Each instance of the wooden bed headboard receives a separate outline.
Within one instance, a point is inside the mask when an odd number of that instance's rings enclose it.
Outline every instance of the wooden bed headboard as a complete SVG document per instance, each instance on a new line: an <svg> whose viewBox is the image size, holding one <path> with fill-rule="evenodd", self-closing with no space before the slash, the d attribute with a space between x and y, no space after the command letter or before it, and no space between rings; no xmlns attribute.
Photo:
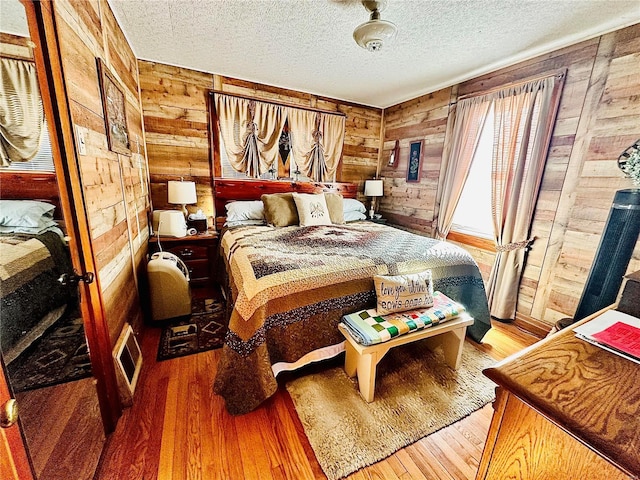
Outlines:
<svg viewBox="0 0 640 480"><path fill-rule="evenodd" d="M6 171L0 170L0 198L8 200L35 200L48 202L56 206L54 214L54 218L58 220L62 219L62 213L58 187L55 173L37 172L39 173Z"/></svg>
<svg viewBox="0 0 640 480"><path fill-rule="evenodd" d="M279 180L239 179L214 178L214 193L216 217L216 228L220 230L225 220L225 205L231 201L242 200L260 200L262 194L294 192L303 193L320 193L324 192L339 193L345 198L357 198L358 185L354 183L336 182L299 182Z"/></svg>

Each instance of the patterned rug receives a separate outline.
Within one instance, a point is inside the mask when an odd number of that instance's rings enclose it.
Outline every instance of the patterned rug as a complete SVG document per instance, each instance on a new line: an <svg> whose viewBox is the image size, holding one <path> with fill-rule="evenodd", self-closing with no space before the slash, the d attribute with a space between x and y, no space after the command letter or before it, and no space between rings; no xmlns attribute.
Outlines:
<svg viewBox="0 0 640 480"><path fill-rule="evenodd" d="M378 366L374 402L366 403L358 393L357 380L347 377L342 366L327 369L289 381L286 386L317 459L329 480L340 479L368 465L378 462L404 447L465 417L493 400L495 384L482 374L482 370L496 362L467 341L464 346L462 361L458 370L454 371L444 363L444 358L441 348L431 352L422 341L390 350Z"/></svg>
<svg viewBox="0 0 640 480"><path fill-rule="evenodd" d="M70 314L66 314L51 327L19 356L7 366L10 379L15 392L26 391L81 379L92 375L90 361L84 331L82 319L75 310Z"/></svg>
<svg viewBox="0 0 640 480"><path fill-rule="evenodd" d="M193 354L222 347L227 329L225 319L225 306L223 300L210 299L194 299L192 303L192 313L190 318L181 320L171 323L164 327L161 335L157 359L159 361Z"/></svg>

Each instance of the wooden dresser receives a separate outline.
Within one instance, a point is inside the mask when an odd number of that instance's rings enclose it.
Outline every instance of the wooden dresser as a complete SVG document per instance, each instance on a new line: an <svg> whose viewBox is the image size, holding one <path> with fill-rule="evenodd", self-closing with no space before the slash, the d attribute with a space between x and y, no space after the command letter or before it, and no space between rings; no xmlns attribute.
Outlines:
<svg viewBox="0 0 640 480"><path fill-rule="evenodd" d="M194 286L210 286L212 281L216 281L216 263L218 240L218 234L214 231L192 235L190 235L181 238L167 237L161 237L160 241L163 251L171 252L183 260L187 267L191 278L190 283ZM158 238L154 236L149 238L149 255L159 251Z"/></svg>
<svg viewBox="0 0 640 480"><path fill-rule="evenodd" d="M498 384L493 417L476 479L599 480L635 479L640 477L640 365L576 338L571 326L484 371L486 375Z"/></svg>

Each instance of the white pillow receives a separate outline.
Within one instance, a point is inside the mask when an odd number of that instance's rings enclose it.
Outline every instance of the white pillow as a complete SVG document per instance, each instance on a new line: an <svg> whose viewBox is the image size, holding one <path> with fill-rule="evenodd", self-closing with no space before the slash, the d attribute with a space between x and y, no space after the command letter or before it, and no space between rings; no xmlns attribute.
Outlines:
<svg viewBox="0 0 640 480"><path fill-rule="evenodd" d="M363 213L356 211L350 211L348 212L344 212L344 218L345 222L350 222L359 220L363 220L367 219L367 216Z"/></svg>
<svg viewBox="0 0 640 480"><path fill-rule="evenodd" d="M262 200L257 200L253 201L235 201L228 203L225 207L227 211L227 222L233 222L247 220L260 220L264 221L264 206Z"/></svg>
<svg viewBox="0 0 640 480"><path fill-rule="evenodd" d="M343 198L343 208L344 212L357 212L366 213L366 208L364 204L357 199L349 198Z"/></svg>
<svg viewBox="0 0 640 480"><path fill-rule="evenodd" d="M299 225L302 226L325 225L332 225L324 194L301 194L293 192L293 197L299 217Z"/></svg>
<svg viewBox="0 0 640 480"><path fill-rule="evenodd" d="M49 203L31 200L0 200L0 226L11 227L24 227L40 229L58 225L53 219L55 206Z"/></svg>

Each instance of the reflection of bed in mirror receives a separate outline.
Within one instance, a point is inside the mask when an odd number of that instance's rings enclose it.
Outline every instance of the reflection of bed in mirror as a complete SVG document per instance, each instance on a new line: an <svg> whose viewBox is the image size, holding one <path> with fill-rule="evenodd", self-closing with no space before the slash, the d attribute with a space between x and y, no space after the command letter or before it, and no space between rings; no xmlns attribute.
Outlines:
<svg viewBox="0 0 640 480"><path fill-rule="evenodd" d="M11 374L13 362L25 352L62 318L76 308L77 298L74 287L62 285L59 280L60 275L73 271L68 248L61 227L62 223L59 213L57 187L54 174L29 174L0 172L2 187L0 203L0 273L1 284L0 293L0 342L5 363Z"/></svg>

